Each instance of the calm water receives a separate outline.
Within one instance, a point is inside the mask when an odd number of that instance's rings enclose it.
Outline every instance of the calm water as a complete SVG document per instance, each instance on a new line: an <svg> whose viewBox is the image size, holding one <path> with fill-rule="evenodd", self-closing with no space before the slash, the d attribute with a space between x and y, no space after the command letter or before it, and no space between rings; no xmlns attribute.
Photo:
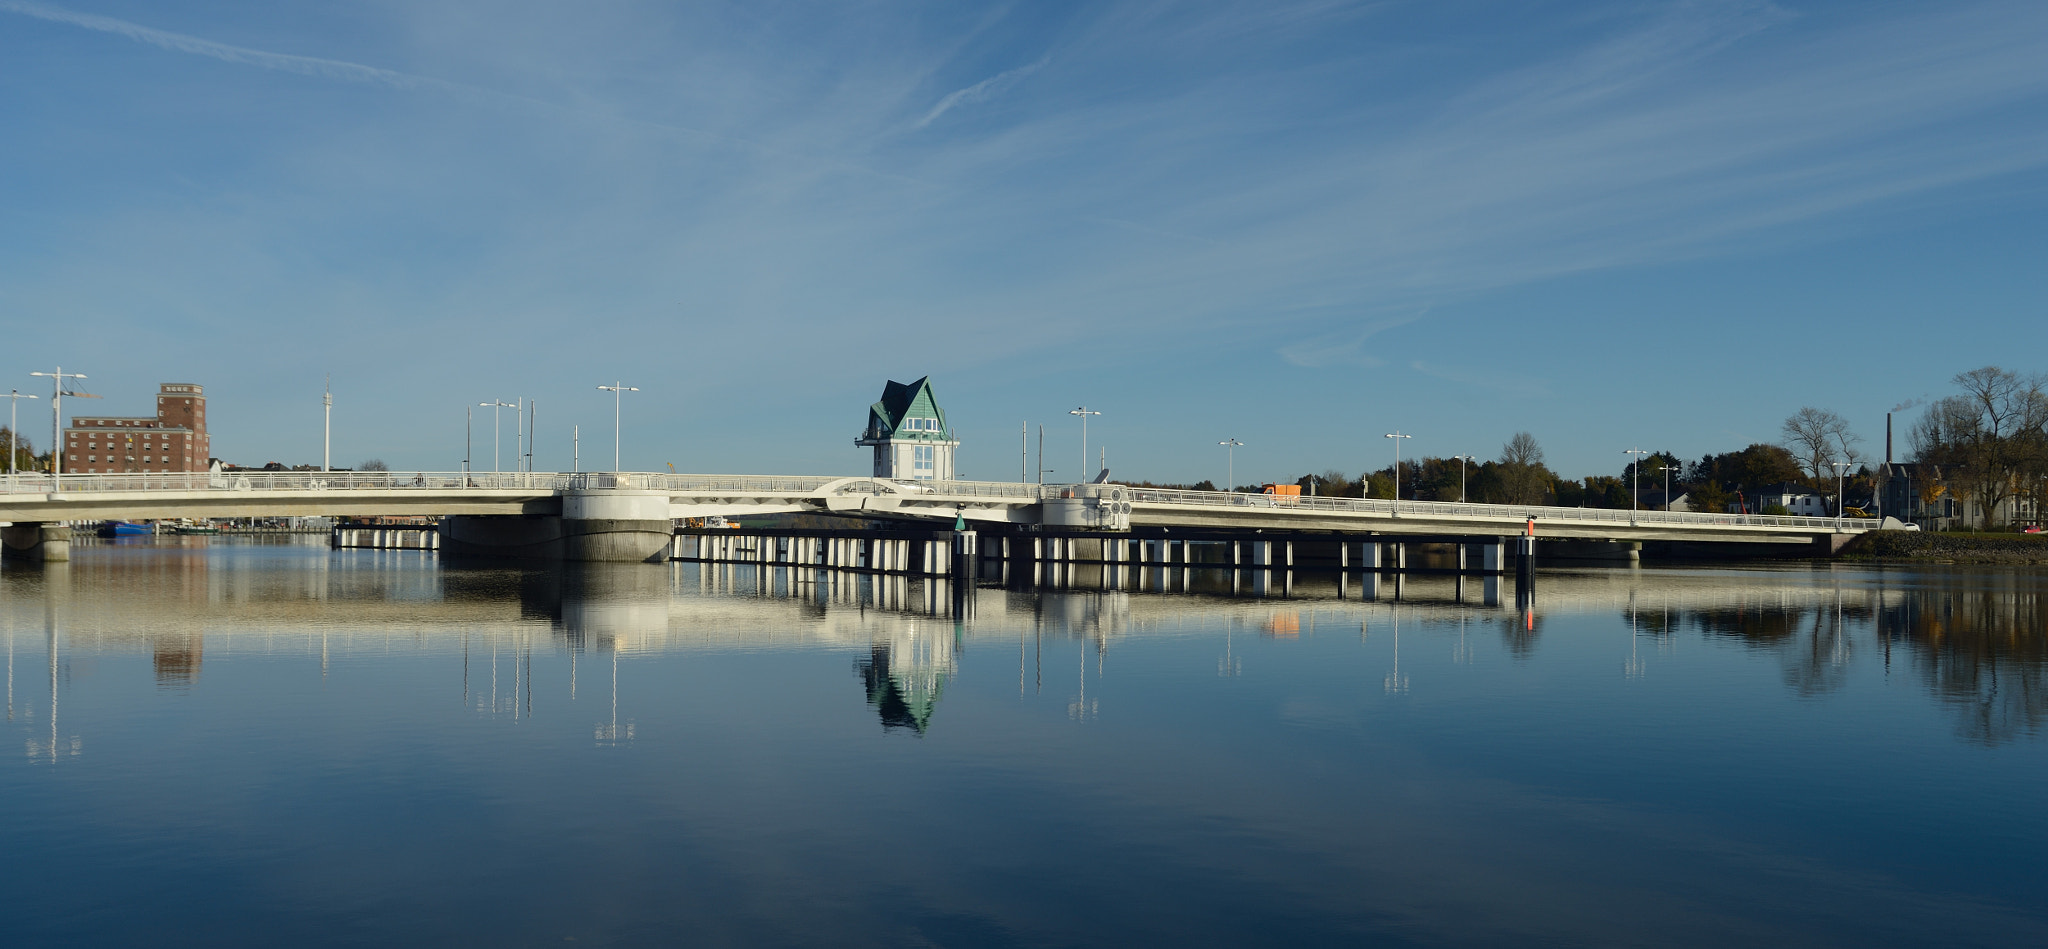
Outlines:
<svg viewBox="0 0 2048 949"><path fill-rule="evenodd" d="M956 611L947 591L850 577L821 586L748 570L677 565L550 571L444 566L429 555L192 538L79 548L71 565L0 568L0 619L8 651L8 712L0 753L0 941L12 946L289 944L1058 946L1151 944L2048 945L2048 605L2041 571L1800 566L1547 574L1532 613L1432 579L1369 603L1303 579L1289 597L976 589Z"/></svg>

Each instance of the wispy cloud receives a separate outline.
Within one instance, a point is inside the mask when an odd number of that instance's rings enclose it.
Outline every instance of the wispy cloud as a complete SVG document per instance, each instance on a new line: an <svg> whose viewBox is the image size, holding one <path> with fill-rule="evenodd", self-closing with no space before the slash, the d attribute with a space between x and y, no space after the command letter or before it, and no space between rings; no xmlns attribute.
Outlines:
<svg viewBox="0 0 2048 949"><path fill-rule="evenodd" d="M227 62L327 79L378 84L396 88L414 88L424 85L448 85L438 81L352 62L255 50L145 26L104 16L81 13L23 0L0 0L0 10L44 20L116 35L171 51L204 56Z"/></svg>
<svg viewBox="0 0 2048 949"><path fill-rule="evenodd" d="M946 95L923 116L914 126L920 129L925 128L939 118L957 107L986 101L1006 91L1048 64L1051 58L1049 54L1035 62L1003 72Z"/></svg>

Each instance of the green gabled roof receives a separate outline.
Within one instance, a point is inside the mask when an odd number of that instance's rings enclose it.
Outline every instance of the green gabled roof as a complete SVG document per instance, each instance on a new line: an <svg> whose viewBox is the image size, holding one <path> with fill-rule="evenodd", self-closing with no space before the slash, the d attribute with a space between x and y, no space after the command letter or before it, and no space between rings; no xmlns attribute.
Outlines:
<svg viewBox="0 0 2048 949"><path fill-rule="evenodd" d="M881 400L871 405L869 422L865 437L876 439L898 437L897 430L906 418L933 418L938 420L939 432L904 432L902 437L929 437L938 440L952 440L952 435L944 411L937 403L927 375L908 385L888 380Z"/></svg>

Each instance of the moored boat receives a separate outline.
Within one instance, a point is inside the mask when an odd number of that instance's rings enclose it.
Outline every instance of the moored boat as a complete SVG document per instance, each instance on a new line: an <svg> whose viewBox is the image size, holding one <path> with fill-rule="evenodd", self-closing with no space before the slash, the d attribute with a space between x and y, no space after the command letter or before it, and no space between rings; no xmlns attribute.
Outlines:
<svg viewBox="0 0 2048 949"><path fill-rule="evenodd" d="M98 530L99 537L150 536L155 532L149 525L117 520L111 520L103 523Z"/></svg>

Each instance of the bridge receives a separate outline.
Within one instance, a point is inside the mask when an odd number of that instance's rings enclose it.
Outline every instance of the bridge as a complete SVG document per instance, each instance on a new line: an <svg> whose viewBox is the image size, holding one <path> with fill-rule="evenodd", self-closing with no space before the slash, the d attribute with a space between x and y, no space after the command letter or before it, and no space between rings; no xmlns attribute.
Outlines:
<svg viewBox="0 0 2048 949"><path fill-rule="evenodd" d="M1852 536L1884 526L1870 519L1667 512L1350 498L1300 497L1091 484L892 480L869 477L719 475L601 472L226 472L0 476L0 515L9 552L54 559L69 547L65 524L81 521L245 517L420 515L441 517L443 547L591 561L644 560L667 548L674 518L777 513L835 514L950 525L958 518L975 525L1109 534L1150 529L1490 538L1523 534L1531 525L1544 538L1623 542L1666 541L1837 546Z"/></svg>

